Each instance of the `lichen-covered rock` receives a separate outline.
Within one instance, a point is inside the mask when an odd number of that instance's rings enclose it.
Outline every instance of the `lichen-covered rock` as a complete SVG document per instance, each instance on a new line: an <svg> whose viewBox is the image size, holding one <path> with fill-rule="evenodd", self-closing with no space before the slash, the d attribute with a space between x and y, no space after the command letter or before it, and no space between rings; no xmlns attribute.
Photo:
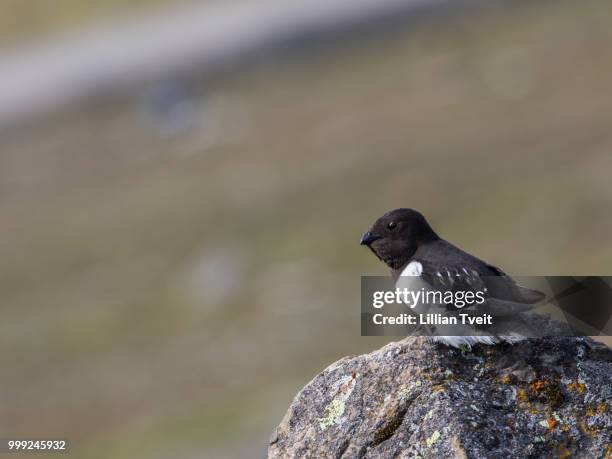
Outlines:
<svg viewBox="0 0 612 459"><path fill-rule="evenodd" d="M556 337L528 340L512 345L476 346L471 350L460 350L430 342L423 338L410 338L389 344L370 354L344 358L330 366L312 380L295 398L285 417L270 438L269 457L351 458L355 457L448 458L569 457L612 458L612 350L587 338Z"/></svg>

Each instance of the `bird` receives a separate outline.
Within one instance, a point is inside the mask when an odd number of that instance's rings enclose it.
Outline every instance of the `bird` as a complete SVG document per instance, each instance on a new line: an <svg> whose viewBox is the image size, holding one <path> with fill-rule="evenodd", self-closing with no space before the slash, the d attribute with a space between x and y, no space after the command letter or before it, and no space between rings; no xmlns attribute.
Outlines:
<svg viewBox="0 0 612 459"><path fill-rule="evenodd" d="M487 328L469 325L469 330L462 329L458 336L446 336L445 332L454 331L446 327L427 327L429 339L457 348L468 347L479 343L492 345L502 342L514 343L522 340L532 331L522 315L544 299L546 295L539 291L521 286L501 269L474 256L438 236L421 212L408 208L400 208L384 213L361 237L360 244L366 246L383 262L389 267L396 286L406 279L416 279L430 290L445 291L481 291L486 296L486 300L479 310L490 312L496 317L497 327ZM463 306L447 305L446 310L455 312ZM464 312L475 308L471 306L465 308Z"/></svg>

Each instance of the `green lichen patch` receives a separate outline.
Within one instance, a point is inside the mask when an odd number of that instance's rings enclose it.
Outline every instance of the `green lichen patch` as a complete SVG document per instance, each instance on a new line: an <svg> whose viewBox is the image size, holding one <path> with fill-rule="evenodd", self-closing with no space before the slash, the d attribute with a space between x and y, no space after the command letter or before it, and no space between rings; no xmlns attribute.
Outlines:
<svg viewBox="0 0 612 459"><path fill-rule="evenodd" d="M330 403L326 406L324 416L319 419L319 427L324 431L333 425L340 424L343 415L346 409L346 402L352 393L355 387L358 374L353 373L342 378L336 382L332 388L332 390L335 396Z"/></svg>
<svg viewBox="0 0 612 459"><path fill-rule="evenodd" d="M326 413L324 417L319 420L319 425L322 430L325 430L331 426L339 422L340 418L344 414L345 410L345 404L344 400L336 397L326 408Z"/></svg>
<svg viewBox="0 0 612 459"><path fill-rule="evenodd" d="M439 440L440 436L440 432L437 430L435 431L434 431L430 437L426 439L426 445L429 449L431 447Z"/></svg>

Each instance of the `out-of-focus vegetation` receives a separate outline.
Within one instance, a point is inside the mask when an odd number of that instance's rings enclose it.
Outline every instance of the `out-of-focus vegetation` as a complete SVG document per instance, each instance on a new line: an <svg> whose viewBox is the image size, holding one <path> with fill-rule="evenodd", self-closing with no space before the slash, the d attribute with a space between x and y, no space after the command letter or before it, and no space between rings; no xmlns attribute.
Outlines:
<svg viewBox="0 0 612 459"><path fill-rule="evenodd" d="M169 4L167 0L112 0L99 1L91 0L57 0L53 1L37 0L31 1L9 0L0 0L0 8L2 12L0 16L0 42L3 46L20 40L46 37L58 32L96 20L103 16L116 16L127 13L135 13L151 6Z"/></svg>
<svg viewBox="0 0 612 459"><path fill-rule="evenodd" d="M374 42L290 63L270 62L210 87L173 81L142 89L121 100L91 103L8 133L0 137L0 286L3 319L0 325L2 435L69 437L76 458L253 457L264 453L269 432L283 415L293 395L318 371L341 356L372 350L385 340L359 337L359 275L387 272L358 242L360 234L382 212L402 205L422 210L442 236L515 274L608 274L611 268L612 196L611 3L601 0L578 2L544 2L421 25Z"/></svg>

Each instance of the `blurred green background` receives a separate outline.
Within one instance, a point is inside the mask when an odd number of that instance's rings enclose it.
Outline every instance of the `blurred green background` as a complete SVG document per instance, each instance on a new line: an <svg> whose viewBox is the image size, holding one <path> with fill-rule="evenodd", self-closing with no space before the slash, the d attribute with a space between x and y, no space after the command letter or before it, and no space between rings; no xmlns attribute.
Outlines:
<svg viewBox="0 0 612 459"><path fill-rule="evenodd" d="M422 210L441 236L516 275L611 274L612 180L612 3L602 0L523 3L426 21L320 53L268 60L213 82L193 74L188 83L175 80L107 99L84 102L2 132L0 139L0 264L1 320L0 437L69 437L75 458L133 458L260 457L265 455L268 435L284 414L294 394L319 371L344 355L366 352L382 345L386 339L359 336L359 276L387 272L371 253L357 244L361 233L383 212L401 206ZM62 30L97 14L99 5L66 1L68 22L49 14L15 14L2 32L8 41L36 37L37 31ZM9 14L23 7L9 0Z"/></svg>

